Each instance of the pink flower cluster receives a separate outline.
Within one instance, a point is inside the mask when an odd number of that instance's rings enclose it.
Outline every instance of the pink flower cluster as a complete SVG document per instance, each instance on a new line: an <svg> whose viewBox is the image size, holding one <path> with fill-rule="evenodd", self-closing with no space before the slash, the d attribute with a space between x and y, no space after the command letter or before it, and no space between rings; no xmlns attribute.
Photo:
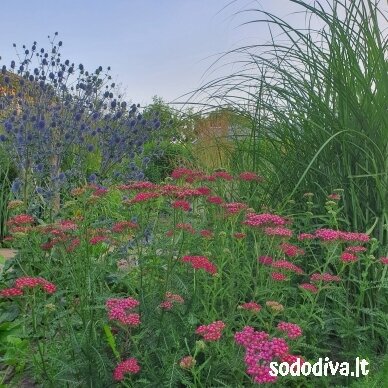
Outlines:
<svg viewBox="0 0 388 388"><path fill-rule="evenodd" d="M197 172L193 170L187 169L189 168L180 167L175 169L174 169L171 174L171 177L176 180L183 178L188 179L186 178L191 178L191 179L195 176L202 176L202 173Z"/></svg>
<svg viewBox="0 0 388 388"><path fill-rule="evenodd" d="M253 172L246 171L239 174L239 179L245 181L257 181L259 182L263 180L263 178L255 173Z"/></svg>
<svg viewBox="0 0 388 388"><path fill-rule="evenodd" d="M276 381L278 377L269 375L270 370L269 363L277 358L284 359L289 356L289 347L284 339L275 337L270 340L268 333L257 331L252 327L246 326L242 331L235 333L234 337L236 342L237 343L245 348L245 355L244 359L246 366L246 371L252 378L254 382L259 384L272 383Z"/></svg>
<svg viewBox="0 0 388 388"><path fill-rule="evenodd" d="M305 254L305 251L302 249L292 244L285 242L284 242L280 244L279 247L283 253L287 256L292 257Z"/></svg>
<svg viewBox="0 0 388 388"><path fill-rule="evenodd" d="M327 196L327 198L331 200L337 201L341 199L341 196L337 193L333 193Z"/></svg>
<svg viewBox="0 0 388 388"><path fill-rule="evenodd" d="M279 282L287 280L287 276L279 272L272 272L271 274L271 278L275 281L279 281Z"/></svg>
<svg viewBox="0 0 388 388"><path fill-rule="evenodd" d="M129 373L132 374L136 374L140 371L141 367L140 367L136 358L130 358L126 360L119 363L116 367L113 374L113 379L116 381L120 381L124 380L125 376L125 374Z"/></svg>
<svg viewBox="0 0 388 388"><path fill-rule="evenodd" d="M116 222L112 227L112 232L117 233L122 233L130 229L134 229L138 227L139 226L135 223L130 221L118 221L120 222Z"/></svg>
<svg viewBox="0 0 388 388"><path fill-rule="evenodd" d="M229 203L223 204L223 206L228 214L230 215L239 213L244 210L247 209L248 206L246 204L237 202L232 202L234 203Z"/></svg>
<svg viewBox="0 0 388 388"><path fill-rule="evenodd" d="M89 242L91 245L95 245L101 242L104 242L108 240L108 236L98 235L93 237L89 240Z"/></svg>
<svg viewBox="0 0 388 388"><path fill-rule="evenodd" d="M251 302L244 303L238 307L245 310L247 310L255 312L259 312L262 308L263 307L255 302L251 301Z"/></svg>
<svg viewBox="0 0 388 388"><path fill-rule="evenodd" d="M0 297L9 298L23 295L23 290L19 288L13 287L11 288L7 288L0 291Z"/></svg>
<svg viewBox="0 0 388 388"><path fill-rule="evenodd" d="M0 296L5 297L10 297L19 296L23 294L23 288L34 288L40 286L45 292L49 294L53 294L56 290L56 286L52 283L43 278L39 277L21 277L16 279L14 287L4 289L0 291Z"/></svg>
<svg viewBox="0 0 388 388"><path fill-rule="evenodd" d="M273 258L269 256L261 256L257 258L258 262L264 265L271 265L273 262Z"/></svg>
<svg viewBox="0 0 388 388"><path fill-rule="evenodd" d="M233 235L234 238L239 239L244 239L246 236L246 234L242 232L235 232Z"/></svg>
<svg viewBox="0 0 388 388"><path fill-rule="evenodd" d="M217 267L212 263L204 256L184 256L182 259L183 262L190 263L194 269L202 269L211 274L214 275L217 273Z"/></svg>
<svg viewBox="0 0 388 388"><path fill-rule="evenodd" d="M110 320L115 320L125 325L134 326L138 326L140 323L140 315L136 313L127 312L127 310L131 311L139 305L139 302L133 298L129 297L124 299L116 298L108 299L106 302L106 307L108 310L108 315Z"/></svg>
<svg viewBox="0 0 388 388"><path fill-rule="evenodd" d="M178 223L176 226L177 229L179 229L183 230L192 234L195 234L196 232L192 225L189 223Z"/></svg>
<svg viewBox="0 0 388 388"><path fill-rule="evenodd" d="M286 228L282 227L267 227L264 229L264 233L268 236L272 236L283 237L287 238L292 237L293 233L291 229Z"/></svg>
<svg viewBox="0 0 388 388"><path fill-rule="evenodd" d="M52 283L40 277L22 277L15 280L15 287L20 289L27 288L33 288L39 285L41 286L43 290L49 294L53 294L56 290L56 286Z"/></svg>
<svg viewBox="0 0 388 388"><path fill-rule="evenodd" d="M172 202L172 207L176 209L180 209L184 211L189 211L191 208L190 203L184 200L177 200Z"/></svg>
<svg viewBox="0 0 388 388"><path fill-rule="evenodd" d="M349 242L349 241L365 243L369 241L370 238L368 234L362 233L348 232L322 228L315 231L314 236L319 239L325 241L344 241Z"/></svg>
<svg viewBox="0 0 388 388"><path fill-rule="evenodd" d="M214 233L210 230L207 230L205 229L200 231L200 235L205 238L210 239L214 237Z"/></svg>
<svg viewBox="0 0 388 388"><path fill-rule="evenodd" d="M182 369L186 369L187 370L192 368L195 366L196 362L195 358L191 356L185 356L180 360L179 364Z"/></svg>
<svg viewBox="0 0 388 388"><path fill-rule="evenodd" d="M277 328L281 331L285 332L289 339L295 339L301 336L302 336L302 330L299 325L293 323L285 322L282 321L278 323Z"/></svg>
<svg viewBox="0 0 388 388"><path fill-rule="evenodd" d="M273 268L285 269L286 270L297 273L298 274L303 274L304 272L301 268L290 262L286 260L277 260L279 261L275 261L271 264Z"/></svg>
<svg viewBox="0 0 388 388"><path fill-rule="evenodd" d="M224 171L216 171L218 172L214 172L211 177L213 178L220 179L224 180L229 181L233 180L233 178L228 172Z"/></svg>
<svg viewBox="0 0 388 388"><path fill-rule="evenodd" d="M196 189L201 195L207 196L211 194L211 190L210 188L205 186L201 186Z"/></svg>
<svg viewBox="0 0 388 388"><path fill-rule="evenodd" d="M303 283L299 284L299 287L303 289L312 293L317 293L319 291L317 287L314 285L310 283Z"/></svg>
<svg viewBox="0 0 388 388"><path fill-rule="evenodd" d="M254 227L273 226L282 226L286 224L286 220L284 218L274 214L266 213L261 214L253 213L254 212L246 214L246 218L243 222L243 224Z"/></svg>
<svg viewBox="0 0 388 388"><path fill-rule="evenodd" d="M362 246L347 246L345 250L346 252L355 253L365 252L368 249Z"/></svg>
<svg viewBox="0 0 388 388"><path fill-rule="evenodd" d="M184 300L180 295L171 293L172 292L166 292L165 295L165 300L163 301L159 304L159 308L166 310L171 310L173 307L175 302L176 303L183 304L184 302Z"/></svg>
<svg viewBox="0 0 388 388"><path fill-rule="evenodd" d="M58 223L58 228L62 231L74 231L78 229L78 225L73 221L71 220L63 220Z"/></svg>
<svg viewBox="0 0 388 388"><path fill-rule="evenodd" d="M207 202L214 204L218 204L218 205L223 203L224 201L221 197L217 196L208 196L207 198Z"/></svg>
<svg viewBox="0 0 388 388"><path fill-rule="evenodd" d="M20 215L16 215L8 220L7 225L10 226L15 226L28 225L34 223L34 217L30 215L26 214L18 214Z"/></svg>
<svg viewBox="0 0 388 388"><path fill-rule="evenodd" d="M299 234L297 238L299 238L297 239L301 241L304 240L310 240L315 238L315 236L313 234L309 233L303 233Z"/></svg>
<svg viewBox="0 0 388 388"><path fill-rule="evenodd" d="M147 202L152 199L158 198L160 195L159 193L151 192L141 192L137 194L130 200L125 202L128 203L134 203Z"/></svg>
<svg viewBox="0 0 388 388"><path fill-rule="evenodd" d="M353 253L349 252L343 252L340 257L342 261L347 263L352 262L358 261L357 260L357 255Z"/></svg>
<svg viewBox="0 0 388 388"><path fill-rule="evenodd" d="M198 334L202 336L204 340L209 341L216 341L220 339L222 335L222 331L225 327L227 325L221 321L216 321L206 325L202 325L197 328L195 333Z"/></svg>
<svg viewBox="0 0 388 388"><path fill-rule="evenodd" d="M321 282L319 281L328 282L340 282L341 280L341 278L339 276L330 274L328 273L321 273L323 274L317 273L312 274L310 277L311 282Z"/></svg>
<svg viewBox="0 0 388 388"><path fill-rule="evenodd" d="M381 257L380 259L380 263L386 265L388 265L388 257Z"/></svg>

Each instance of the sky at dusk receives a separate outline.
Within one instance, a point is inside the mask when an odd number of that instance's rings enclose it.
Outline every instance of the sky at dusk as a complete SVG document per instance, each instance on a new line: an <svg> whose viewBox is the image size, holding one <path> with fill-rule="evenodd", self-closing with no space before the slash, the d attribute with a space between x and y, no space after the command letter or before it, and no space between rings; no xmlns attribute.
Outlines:
<svg viewBox="0 0 388 388"><path fill-rule="evenodd" d="M303 23L304 15L291 13L299 9L288 0L235 1L225 0L110 0L70 0L64 1L42 0L21 0L19 1L2 1L0 7L2 16L0 26L0 48L1 64L9 65L10 61L15 58L14 42L20 47L24 44L29 47L35 39L40 47L49 47L47 36L59 31L59 39L63 41L62 56L76 63L83 63L86 68L92 71L100 65L104 67L111 66L113 79L118 83L128 99L143 105L151 101L153 95L158 95L168 102L199 87L201 83L209 80L218 74L205 71L222 53L247 44L266 42L270 36L267 27L263 24L252 24L241 27L242 23L252 19L252 14L236 14L236 12L252 8L260 8L282 17L286 16L297 23Z"/></svg>

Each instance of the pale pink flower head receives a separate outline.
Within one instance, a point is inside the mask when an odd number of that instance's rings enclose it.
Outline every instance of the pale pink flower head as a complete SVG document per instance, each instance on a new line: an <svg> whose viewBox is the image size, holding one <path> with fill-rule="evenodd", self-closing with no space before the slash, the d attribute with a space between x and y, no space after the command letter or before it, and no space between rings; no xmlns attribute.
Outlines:
<svg viewBox="0 0 388 388"><path fill-rule="evenodd" d="M262 308L262 306L261 305L256 303L256 302L251 301L251 302L244 303L238 307L241 309L248 310L256 313L260 311Z"/></svg>
<svg viewBox="0 0 388 388"><path fill-rule="evenodd" d="M196 362L195 358L191 356L185 356L180 360L179 364L182 369L186 369L187 370L192 368L195 366Z"/></svg>
<svg viewBox="0 0 388 388"><path fill-rule="evenodd" d="M267 265L268 266L272 264L273 260L273 258L269 256L262 256L258 257L258 262L264 265Z"/></svg>
<svg viewBox="0 0 388 388"><path fill-rule="evenodd" d="M245 181L253 181L260 182L264 179L262 177L253 172L246 171L239 174L239 179Z"/></svg>
<svg viewBox="0 0 388 388"><path fill-rule="evenodd" d="M317 293L319 291L317 287L314 285L310 283L303 283L299 284L299 287L309 292L313 293Z"/></svg>
<svg viewBox="0 0 388 388"><path fill-rule="evenodd" d="M302 330L299 325L293 323L285 322L281 321L283 322L279 322L277 326L278 330L285 332L289 339L295 339L301 336L302 336Z"/></svg>
<svg viewBox="0 0 388 388"><path fill-rule="evenodd" d="M275 281L276 281L280 282L285 281L287 280L287 276L281 273L277 272L272 272L271 274L271 278Z"/></svg>
<svg viewBox="0 0 388 388"><path fill-rule="evenodd" d="M380 263L384 265L388 265L388 257L381 257L379 261L380 261Z"/></svg>

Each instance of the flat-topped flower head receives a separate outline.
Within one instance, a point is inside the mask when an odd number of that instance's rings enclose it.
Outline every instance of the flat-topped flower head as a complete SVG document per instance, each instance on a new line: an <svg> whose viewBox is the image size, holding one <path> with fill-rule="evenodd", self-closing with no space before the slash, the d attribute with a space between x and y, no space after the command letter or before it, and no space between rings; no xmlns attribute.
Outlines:
<svg viewBox="0 0 388 388"><path fill-rule="evenodd" d="M29 288L34 288L38 286L40 286L45 292L49 294L53 294L56 290L56 286L52 283L43 278L39 277L21 277L15 280L15 287L20 289Z"/></svg>
<svg viewBox="0 0 388 388"><path fill-rule="evenodd" d="M223 329L227 326L221 321L216 321L207 325L203 325L199 326L196 330L196 334L198 334L202 336L205 341L216 341L220 339L222 335L222 333Z"/></svg>
<svg viewBox="0 0 388 388"><path fill-rule="evenodd" d="M310 281L313 282L327 282L325 283L334 282L340 282L341 280L341 278L339 276L330 274L328 273L315 273L310 276Z"/></svg>
<svg viewBox="0 0 388 388"><path fill-rule="evenodd" d="M262 308L262 306L261 305L256 303L257 302L250 301L252 302L243 303L238 307L244 310L248 310L254 312L259 312Z"/></svg>
<svg viewBox="0 0 388 388"><path fill-rule="evenodd" d="M110 320L117 321L125 325L134 326L138 326L140 323L140 315L137 313L133 313L132 310L137 307L140 303L135 299L131 297L126 298L114 298L106 300L106 307L108 310L108 316Z"/></svg>
<svg viewBox="0 0 388 388"><path fill-rule="evenodd" d="M193 268L196 269L202 269L214 276L217 272L217 268L214 264L210 262L208 258L204 256L185 256L181 259L182 261L183 262L190 263Z"/></svg>
<svg viewBox="0 0 388 388"><path fill-rule="evenodd" d="M130 358L126 360L119 363L116 367L113 374L113 379L116 381L120 381L124 380L126 374L135 374L139 373L141 369L136 358Z"/></svg>
<svg viewBox="0 0 388 388"><path fill-rule="evenodd" d="M285 332L287 336L291 339L295 339L301 336L302 336L302 330L299 325L293 323L285 322L282 321L278 323L277 328L279 330Z"/></svg>
<svg viewBox="0 0 388 388"><path fill-rule="evenodd" d="M310 283L302 283L298 285L300 286L299 287L309 292L313 293L317 293L319 290L316 286Z"/></svg>
<svg viewBox="0 0 388 388"><path fill-rule="evenodd" d="M274 268L282 269L286 270L299 274L303 274L304 272L302 269L293 263L290 262L286 260L278 260L273 262L272 262L271 266Z"/></svg>

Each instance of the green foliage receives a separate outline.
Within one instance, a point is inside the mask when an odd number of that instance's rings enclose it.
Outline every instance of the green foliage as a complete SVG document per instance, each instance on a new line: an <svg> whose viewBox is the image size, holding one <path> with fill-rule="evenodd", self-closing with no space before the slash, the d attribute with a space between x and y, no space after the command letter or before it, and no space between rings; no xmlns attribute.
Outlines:
<svg viewBox="0 0 388 388"><path fill-rule="evenodd" d="M301 241L268 235L261 229L244 225L245 211L228 213L225 207L208 203L207 196L188 196L187 189L208 186L212 195L219 195L234 202L242 202L239 192L244 192L244 200L250 201L248 188L253 182L240 179L195 181L191 186L183 177L176 183L180 189L173 189L172 183L150 186L146 192L165 194L148 200L142 199L135 187L110 188L107 192L96 194L92 187L84 187L63 207L55 224L35 226L26 234L16 234L15 246L19 251L12 265L8 264L1 282L6 287L12 287L16 278L27 275L41 277L56 284L56 292L48 295L40 288L24 288L24 295L2 302L6 324L1 326L6 346L4 362L10 366L18 356L22 367L14 379L20 378L24 371L31 371L36 383L45 386L52 384L72 386L111 386L114 382L112 374L119 362L135 357L141 367L140 373L126 375L122 386L200 387L217 386L253 386L251 377L245 373L244 349L235 342L234 334L249 325L274 337L283 335L276 327L280 321L297 323L303 331L303 336L294 340L287 339L290 354L300 354L308 361L315 362L320 357L329 357L333 360L352 360L359 355L374 364L383 363L382 355L387 351L386 337L388 324L386 267L375 256L380 245L374 238L364 244L367 250L358 254L357 262L346 263L339 259L345 247L352 244L337 240L325 242L315 238ZM320 228L347 229L341 200L327 201L325 213L318 213L319 205L309 196L300 204L289 202L282 216L292 221L293 232L313 232ZM140 304L123 314L139 314L140 324L131 325L109 317L107 299L135 298ZM198 327L221 319L226 325L218 341L204 341L196 331ZM308 282L310 274L328 272L341 276L341 282L316 282L317 292L309 292L300 288L300 283ZM217 269L214 275L201 268L194 270L190 264L180 259L186 255L206 257ZM298 274L285 268L265 266L256 259L261 256L269 256L276 260L286 259L304 271ZM309 378L280 377L276 386L313 387L315 380ZM349 385L357 382L348 376L328 376L321 380L322 386ZM184 193L192 210L187 212L171 206L171 202ZM287 253L279 244L287 241L304 250L295 256ZM382 379L383 374L375 369L362 380L371 384ZM242 303L254 301L262 305L259 312L242 309ZM185 356L192 356L196 363L187 368L180 363ZM285 281L274 281L270 275L275 271L287 276ZM121 230L117 223L130 220L137 223ZM283 305L280 310L273 310L267 304L270 300ZM212 231L209 238L199 232L205 229ZM177 301L169 298L167 291L179 296ZM160 304L170 300L173 304L165 308Z"/></svg>
<svg viewBox="0 0 388 388"><path fill-rule="evenodd" d="M9 157L5 151L0 147L0 244L2 239L6 234L6 226L5 224L8 217L8 211L7 207L8 203L11 198L10 190L12 181L16 178L16 173L14 168L9 159Z"/></svg>
<svg viewBox="0 0 388 388"><path fill-rule="evenodd" d="M387 33L383 26L386 19L383 10L383 3L370 0L319 2L313 4L300 0L290 0L307 14L307 29L298 29L289 22L263 10L247 10L246 14L254 15L246 23L265 23L270 27L273 40L269 43L247 46L234 50L229 54L237 57L236 61L244 64L244 68L236 71L231 75L211 82L203 88L209 97L210 103L231 106L252 118L250 127L251 131L247 139L249 156L240 155L245 168L260 171L267 177L267 183L264 187L274 206L284 205L283 200L311 190L322 198L333 189L340 188L345 190L345 214L354 229L366 230L375 225L373 233L383 246L388 245L388 151L388 126L386 108L388 89ZM270 153L265 151L269 145Z"/></svg>
<svg viewBox="0 0 388 388"><path fill-rule="evenodd" d="M195 160L189 147L183 143L177 142L175 143L170 140L166 140L158 144L149 142L147 145L146 143L144 153L151 159L145 170L145 176L152 182L156 183L165 180L177 166L193 163Z"/></svg>

